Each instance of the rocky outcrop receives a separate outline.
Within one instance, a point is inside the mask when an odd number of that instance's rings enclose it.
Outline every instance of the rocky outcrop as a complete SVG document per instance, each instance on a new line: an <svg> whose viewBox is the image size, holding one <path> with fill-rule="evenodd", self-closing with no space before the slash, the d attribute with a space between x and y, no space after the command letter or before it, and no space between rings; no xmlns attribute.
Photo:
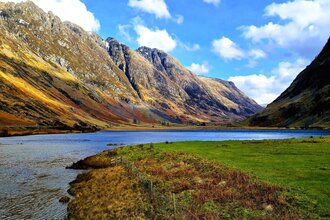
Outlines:
<svg viewBox="0 0 330 220"><path fill-rule="evenodd" d="M306 69L302 71L292 83L274 102L267 106L265 110L254 116L249 120L250 125L257 126L295 127L304 128L326 128L330 127L330 38L323 49L310 65L306 67Z"/></svg>

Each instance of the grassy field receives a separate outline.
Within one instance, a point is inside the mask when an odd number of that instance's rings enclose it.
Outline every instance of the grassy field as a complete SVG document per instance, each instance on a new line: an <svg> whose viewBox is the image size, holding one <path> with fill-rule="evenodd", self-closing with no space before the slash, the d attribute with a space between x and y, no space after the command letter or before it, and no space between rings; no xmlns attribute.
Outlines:
<svg viewBox="0 0 330 220"><path fill-rule="evenodd" d="M310 138L270 141L187 142L150 144L124 147L104 152L78 162L71 168L92 168L97 169L81 175L71 184L70 193L76 196L69 204L69 213L73 219L90 214L104 218L121 218L138 217L152 219L291 219L316 219L320 217L329 218L329 150L330 138ZM137 200L144 205L140 206L134 206ZM120 187L115 187L116 183L122 183Z"/></svg>
<svg viewBox="0 0 330 220"><path fill-rule="evenodd" d="M224 164L229 167L236 168L251 174L264 181L277 184L285 187L289 187L300 192L304 192L313 200L318 204L321 216L330 218L330 137L324 137L322 138L296 139L285 140L253 141L235 141L213 142L182 142L170 144L157 144L156 146L165 151L176 151L192 153L206 159Z"/></svg>

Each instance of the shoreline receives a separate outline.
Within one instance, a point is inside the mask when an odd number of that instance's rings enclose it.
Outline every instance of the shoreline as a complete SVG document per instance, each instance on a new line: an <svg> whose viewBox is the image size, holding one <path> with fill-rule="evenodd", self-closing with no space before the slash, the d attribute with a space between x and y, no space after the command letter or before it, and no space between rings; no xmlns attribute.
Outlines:
<svg viewBox="0 0 330 220"><path fill-rule="evenodd" d="M244 126L240 127L228 126L165 126L161 127L161 126L157 127L145 126L117 126L119 127L114 127L102 129L71 130L51 129L16 129L0 128L0 138L11 137L27 136L34 135L60 134L68 134L73 133L71 134L82 133L94 133L100 131L181 131L179 130L186 131L224 131L228 130L229 131L242 130L249 131L253 130L262 131L273 131L277 130L282 131L290 131L295 130L299 131L310 130L322 130L326 131L330 130L330 128L307 128L309 129L301 128L295 128L273 127L250 127ZM6 132L4 135L4 129Z"/></svg>
<svg viewBox="0 0 330 220"><path fill-rule="evenodd" d="M258 130L262 131L273 130L282 130L280 131L287 130L330 130L330 128L311 128L307 129L299 128L294 128L274 127L230 127L208 126L204 127L200 126L188 126L186 127L154 127L156 128L148 127L116 127L104 129L99 130L102 131L164 131L168 130L166 131L190 130L192 131L197 130L204 131L202 130L209 131L213 131L234 130L247 130L245 131L252 130Z"/></svg>
<svg viewBox="0 0 330 220"><path fill-rule="evenodd" d="M171 217L175 216L184 217L194 212L214 218L224 217L221 210L225 210L234 218L240 218L252 219L262 217L277 218L281 217L314 219L314 217L327 215L329 211L325 205L327 200L322 200L322 186L327 184L327 179L322 180L324 185L312 185L309 181L314 181L312 177L307 175L311 169L323 177L328 169L328 163L324 162L315 164L315 158L325 159L328 151L327 145L330 141L330 137L319 137L315 138L304 138L294 139L253 141L177 142L170 142L154 144L143 144L132 146L127 146L105 151L72 164L71 169L89 169L79 176L70 185L69 194L75 197L68 204L68 215L74 218L84 213L89 215L94 209L96 203L99 210L94 214L104 217L118 217L122 214L129 216L133 212L140 216L146 216ZM256 156L263 159L265 168L254 173L255 166L251 161ZM132 205L130 210L126 210L126 203L130 204L136 202L136 197L142 201L147 210L142 210ZM296 174L285 175L280 181L276 176L278 169L285 173L297 168ZM114 197L115 206L109 210L107 203L108 197L104 196L104 192ZM122 181L126 182L125 189L107 187L107 185ZM311 159L309 168L305 168L306 164L297 158L296 154ZM286 166L287 156L297 159L292 168ZM178 211L171 209L174 195L176 199L174 205L179 206L183 205L185 209ZM273 155L275 160L283 160L283 163L277 163L275 169L272 161L268 161L269 154ZM271 199L264 200L266 194L259 197L260 193L271 189ZM299 175L306 175L310 178L306 183L300 181ZM121 201L122 195L127 196L127 190L134 196ZM306 186L309 190L307 194L297 188ZM318 207L314 207L313 196L317 196ZM164 197L168 202L169 206L165 206L160 202ZM242 209L249 213L249 218L240 212ZM237 204L233 206L229 201L237 199ZM158 198L158 193L168 196ZM291 147L297 153L292 156ZM326 153L322 157L318 156L320 152ZM301 201L308 206L300 206ZM228 192L227 196L222 197L224 192ZM245 165L240 164L246 159ZM311 153L306 156L306 150ZM210 209L205 210L206 204ZM316 164L319 168L314 170ZM261 147L266 152L260 151ZM278 154L279 149L283 154ZM246 158L245 154L251 155ZM273 151L272 147L278 149ZM259 156L264 153L264 157ZM256 188L252 185L256 183ZM130 185L131 180L134 184Z"/></svg>
<svg viewBox="0 0 330 220"><path fill-rule="evenodd" d="M17 137L26 136L41 135L60 134L71 134L88 133L93 133L98 131L100 130L95 131L89 130L84 131L76 130L59 130L55 129L39 130L30 130L26 129L28 130L9 130L7 135L0 134L0 138Z"/></svg>

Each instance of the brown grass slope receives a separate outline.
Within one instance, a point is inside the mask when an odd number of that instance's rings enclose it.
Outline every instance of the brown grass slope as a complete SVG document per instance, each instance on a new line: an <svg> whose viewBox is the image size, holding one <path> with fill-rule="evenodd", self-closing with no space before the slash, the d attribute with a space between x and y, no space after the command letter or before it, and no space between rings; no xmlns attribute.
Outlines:
<svg viewBox="0 0 330 220"><path fill-rule="evenodd" d="M288 127L319 128L330 128L330 38L323 49L310 65L300 73L287 90L284 91L274 102L267 106L267 108L249 119L249 124L253 126L265 126Z"/></svg>

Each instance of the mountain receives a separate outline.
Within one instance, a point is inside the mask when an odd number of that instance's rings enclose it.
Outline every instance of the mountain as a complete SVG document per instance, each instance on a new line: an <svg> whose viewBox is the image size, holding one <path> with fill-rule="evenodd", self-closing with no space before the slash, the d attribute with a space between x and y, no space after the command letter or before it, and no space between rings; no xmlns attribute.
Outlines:
<svg viewBox="0 0 330 220"><path fill-rule="evenodd" d="M136 93L131 87L124 73L116 67L106 51L106 44L99 36L86 32L76 25L66 22L62 23L59 18L50 13L45 13L30 1L17 4L0 2L0 40L1 44L0 53L0 105L0 121L6 125L35 125L64 128L85 127L94 126L103 127L108 126L110 122L117 123L126 123L128 118L138 117L145 121L155 121L144 116L129 105L133 103L138 103L138 97Z"/></svg>
<svg viewBox="0 0 330 220"><path fill-rule="evenodd" d="M198 123L202 122L229 123L246 117L260 110L260 106L240 92L233 84L225 81L201 78L189 71L171 56L159 50L143 47L135 51L111 38L106 41L96 34L87 32L80 27L69 22L63 22L50 12L46 13L30 1L16 4L0 2L0 126L24 127L33 127L37 126L64 129L88 129L103 128L116 125L131 125L138 122L152 124L164 121L179 123Z"/></svg>
<svg viewBox="0 0 330 220"><path fill-rule="evenodd" d="M146 103L161 112L166 114L168 120L175 120L172 122L192 121L211 121L216 122L229 123L234 119L238 120L250 115L257 111L261 110L260 106L240 92L232 83L220 80L212 79L207 80L193 73L183 66L174 58L160 50L144 47L140 47L135 51L124 45L112 38L107 39L109 55L115 63L126 75L132 86L137 92L139 97Z"/></svg>
<svg viewBox="0 0 330 220"><path fill-rule="evenodd" d="M321 128L330 127L330 38L318 56L314 59L310 65L299 74L293 82L274 102L267 106L264 110L252 117L249 121L250 125L255 126L265 126L288 127L317 128Z"/></svg>

